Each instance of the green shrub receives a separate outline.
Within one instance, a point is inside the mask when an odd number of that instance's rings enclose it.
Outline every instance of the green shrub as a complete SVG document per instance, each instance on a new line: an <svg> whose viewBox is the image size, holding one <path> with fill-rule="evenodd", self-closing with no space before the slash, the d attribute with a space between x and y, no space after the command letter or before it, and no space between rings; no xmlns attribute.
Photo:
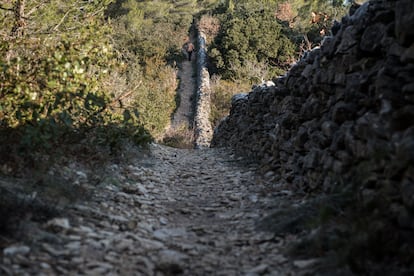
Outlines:
<svg viewBox="0 0 414 276"><path fill-rule="evenodd" d="M143 127L136 106L123 106L118 104L118 97L111 86L107 86L107 81L115 72L122 72L124 66L113 46L111 25L103 19L104 2L84 4L80 10L76 1L63 2L53 1L37 8L27 20L31 20L19 33L8 35L0 43L0 132L2 133L0 149L4 162L16 163L9 166L21 167L22 160L27 163L39 154L63 148L68 149L68 145L85 144L83 139L89 138L86 144L109 147L112 153L125 138L140 144L147 144L152 139ZM7 28L13 27L13 13L1 14L7 20L1 29L3 34L7 34Z"/></svg>
<svg viewBox="0 0 414 276"><path fill-rule="evenodd" d="M241 72L246 63L262 63L267 65L269 71L276 75L281 74L292 60L295 52L295 48L293 44L286 35L282 25L275 19L274 12L270 9L260 9L257 7L254 9L247 9L244 5L236 6L235 11L226 13L220 16L221 22L221 26L220 31L209 52L217 71L226 79L233 79L250 78L249 72Z"/></svg>
<svg viewBox="0 0 414 276"><path fill-rule="evenodd" d="M156 58L151 58L146 61L143 77L144 83L135 91L135 99L134 103L140 111L140 119L143 124L157 140L161 138L171 120L171 116L176 108L176 90L178 86L178 82L176 76L176 69L167 65L166 62Z"/></svg>
<svg viewBox="0 0 414 276"><path fill-rule="evenodd" d="M111 56L102 54L105 50L109 52L110 44L96 44L88 38L86 33L84 38L79 38L76 42L62 37L59 41L54 41L42 38L36 39L18 39L12 44L0 48L0 54L5 62L0 63L3 69L0 76L3 82L0 87L2 98L1 109L4 116L3 123L9 126L15 126L28 123L35 125L39 122L46 119L52 119L56 122L70 127L84 124L89 125L99 120L103 120L105 105L109 100L109 96L102 89L99 84L109 67Z"/></svg>

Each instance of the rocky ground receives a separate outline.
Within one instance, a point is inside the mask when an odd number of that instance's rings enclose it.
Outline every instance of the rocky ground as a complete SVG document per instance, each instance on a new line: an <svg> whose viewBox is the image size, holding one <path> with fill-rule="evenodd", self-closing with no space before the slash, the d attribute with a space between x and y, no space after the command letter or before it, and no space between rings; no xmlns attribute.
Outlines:
<svg viewBox="0 0 414 276"><path fill-rule="evenodd" d="M94 193L89 200L71 204L58 216L43 222L29 221L22 223L23 237L19 240L9 239L1 253L0 275L285 275L296 275L313 264L315 260L290 260L283 253L287 245L296 239L293 235L279 236L269 232L264 232L257 228L257 223L276 208L297 203L291 192L275 186L256 174L255 167L220 149L198 150L177 149L153 144L151 148L151 154L147 153L129 164L111 165L106 169L111 177L96 187L88 187Z"/></svg>

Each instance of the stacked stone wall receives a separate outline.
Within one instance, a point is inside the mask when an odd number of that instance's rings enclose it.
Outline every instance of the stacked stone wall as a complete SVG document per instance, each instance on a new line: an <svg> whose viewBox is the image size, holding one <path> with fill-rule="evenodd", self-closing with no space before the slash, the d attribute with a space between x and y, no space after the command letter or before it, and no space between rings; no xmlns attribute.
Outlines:
<svg viewBox="0 0 414 276"><path fill-rule="evenodd" d="M280 185L287 185L306 192L313 191L335 192L347 186L357 186L359 201L366 203L383 200L385 206L383 211L401 228L414 230L414 0L386 1L380 0L366 3L347 16L332 29L333 35L325 38L320 48L310 51L284 76L274 80L276 86L258 86L249 95L234 97L230 114L216 129L212 143L213 147L231 147L241 154L260 162L262 169Z"/></svg>
<svg viewBox="0 0 414 276"><path fill-rule="evenodd" d="M195 130L195 148L202 148L209 147L211 139L212 139L213 131L211 124L209 120L211 95L210 81L210 77L207 68L207 61L206 36L202 30L198 30L198 46L199 48L197 54L197 83L196 104L196 108L194 120Z"/></svg>

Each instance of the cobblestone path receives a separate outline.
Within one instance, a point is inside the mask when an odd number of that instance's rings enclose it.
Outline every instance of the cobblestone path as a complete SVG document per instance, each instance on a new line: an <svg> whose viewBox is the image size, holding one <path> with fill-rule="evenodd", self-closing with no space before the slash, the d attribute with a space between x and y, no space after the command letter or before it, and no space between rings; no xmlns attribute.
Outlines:
<svg viewBox="0 0 414 276"><path fill-rule="evenodd" d="M24 241L10 245L3 250L0 274L5 275L229 275L291 275L295 268L294 263L284 256L282 251L290 239L256 229L257 222L271 211L276 205L291 204L294 200L287 191L268 191L270 183L255 174L255 167L243 165L232 155L218 149L198 150L176 149L153 144L149 156L137 158L128 165L111 165L108 169L113 177L93 189L93 195L90 200L71 205L61 216L42 223L32 223L28 226Z"/></svg>

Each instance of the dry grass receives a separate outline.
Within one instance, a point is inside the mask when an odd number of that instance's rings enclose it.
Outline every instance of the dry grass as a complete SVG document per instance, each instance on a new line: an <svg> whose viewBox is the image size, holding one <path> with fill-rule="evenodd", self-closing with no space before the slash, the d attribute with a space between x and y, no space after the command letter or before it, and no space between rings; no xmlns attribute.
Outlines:
<svg viewBox="0 0 414 276"><path fill-rule="evenodd" d="M194 132L192 128L188 126L184 123L179 126L174 128L172 127L168 130L166 132L161 142L162 144L173 147L178 148L185 148L190 149L194 148L194 144L195 140Z"/></svg>
<svg viewBox="0 0 414 276"><path fill-rule="evenodd" d="M210 15L203 15L199 21L198 24L198 29L205 33L207 37L207 44L210 44L212 40L216 37L219 32L220 28L220 22L218 18Z"/></svg>
<svg viewBox="0 0 414 276"><path fill-rule="evenodd" d="M234 82L221 79L219 76L215 75L211 78L210 84L212 93L211 96L211 106L210 121L215 128L223 118L228 115L231 107L231 99L233 95L250 91L251 89L251 84L246 82Z"/></svg>

